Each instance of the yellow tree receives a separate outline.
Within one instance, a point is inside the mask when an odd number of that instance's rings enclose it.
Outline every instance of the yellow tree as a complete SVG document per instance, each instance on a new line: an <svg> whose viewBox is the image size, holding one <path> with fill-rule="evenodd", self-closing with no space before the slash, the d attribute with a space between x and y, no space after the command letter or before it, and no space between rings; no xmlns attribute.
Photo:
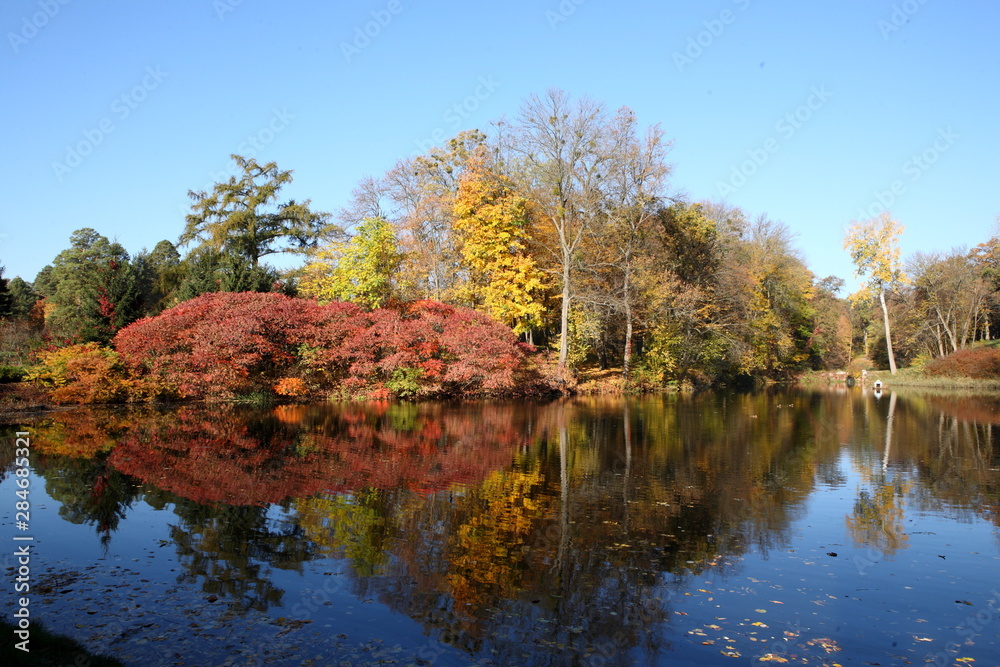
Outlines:
<svg viewBox="0 0 1000 667"><path fill-rule="evenodd" d="M469 273L469 279L460 290L473 305L513 328L516 333L524 333L540 325L544 309L545 277L526 247L529 240L527 200L515 193L508 179L490 168L484 149L480 148L470 160L466 171L459 182L454 207L454 228L458 234L462 263Z"/></svg>
<svg viewBox="0 0 1000 667"><path fill-rule="evenodd" d="M317 260L307 265L299 286L303 295L315 298L322 302L337 301L351 301L372 309L382 307L395 293L395 278L404 257L398 250L395 233L392 225L382 218L367 218L358 226L356 235L350 242L333 244L319 252Z"/></svg>
<svg viewBox="0 0 1000 667"><path fill-rule="evenodd" d="M844 246L850 253L858 277L868 277L868 283L859 296L871 298L878 297L883 313L887 350L891 374L897 374L890 333L890 322L885 299L885 291L905 282L906 278L902 271L898 239L903 230L903 226L892 218L888 212L884 212L877 217L863 221L853 221L845 237Z"/></svg>

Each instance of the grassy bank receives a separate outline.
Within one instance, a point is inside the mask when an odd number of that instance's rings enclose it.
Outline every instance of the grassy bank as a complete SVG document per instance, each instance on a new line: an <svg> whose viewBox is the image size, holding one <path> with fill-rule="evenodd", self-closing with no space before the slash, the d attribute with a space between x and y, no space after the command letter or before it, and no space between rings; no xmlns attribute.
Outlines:
<svg viewBox="0 0 1000 667"><path fill-rule="evenodd" d="M968 377L955 377L927 374L921 369L907 368L897 370L897 374L893 376L887 371L869 371L869 381L880 378L886 386L939 388L952 389L962 389L988 391L1000 391L1000 379L980 379Z"/></svg>
<svg viewBox="0 0 1000 667"><path fill-rule="evenodd" d="M887 370L868 370L866 381L869 386L879 379L886 388L899 387L911 387L990 392L1000 391L1000 379L981 379L966 377L954 377L926 374L923 369L913 368L897 369L897 374L893 375ZM844 382L836 377L837 372L823 372L813 371L798 376L797 383L802 386L811 387L824 386ZM856 375L855 380L860 381Z"/></svg>

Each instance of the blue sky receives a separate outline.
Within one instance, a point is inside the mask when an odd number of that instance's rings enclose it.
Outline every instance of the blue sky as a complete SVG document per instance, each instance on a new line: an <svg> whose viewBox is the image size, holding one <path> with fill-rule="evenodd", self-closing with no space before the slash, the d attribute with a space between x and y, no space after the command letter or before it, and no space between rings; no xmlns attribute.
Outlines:
<svg viewBox="0 0 1000 667"><path fill-rule="evenodd" d="M612 110L629 105L643 124L659 123L674 142L672 188L694 200L718 199L787 224L813 273L850 279L852 268L841 242L849 221L877 210L881 200L904 226L903 255L974 245L991 237L1000 207L998 180L1000 85L1000 3L990 0L851 0L835 3L723 0L695 3L588 0L488 3L382 0L348 3L193 0L121 3L68 0L5 0L0 7L0 80L3 86L4 205L0 211L0 258L8 276L29 279L67 245L72 230L90 226L134 252L180 235L191 189L207 189L231 167L230 153L240 153L293 170L295 181L282 192L332 213L345 204L353 186L365 175L380 175L398 160L442 137L515 115L526 96L554 87L602 101Z"/></svg>

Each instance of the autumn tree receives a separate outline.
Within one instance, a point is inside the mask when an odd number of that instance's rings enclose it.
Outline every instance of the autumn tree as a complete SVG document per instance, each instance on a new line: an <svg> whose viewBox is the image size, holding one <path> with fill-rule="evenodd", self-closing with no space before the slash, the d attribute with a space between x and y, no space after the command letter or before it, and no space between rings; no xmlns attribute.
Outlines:
<svg viewBox="0 0 1000 667"><path fill-rule="evenodd" d="M462 260L469 273L467 281L459 293L474 305L511 327L520 334L539 326L544 309L545 277L527 248L529 237L527 200L515 192L509 179L490 168L486 151L481 147L470 161L468 169L460 180L454 206L454 226L457 233Z"/></svg>
<svg viewBox="0 0 1000 667"><path fill-rule="evenodd" d="M882 308L888 357L891 374L895 374L897 370L892 346L889 314L885 298L885 292L895 288L907 280L902 270L898 240L903 230L903 226L893 219L887 211L875 218L853 222L845 237L844 248L849 251L858 277L867 277L867 284L855 297L869 299L877 297Z"/></svg>
<svg viewBox="0 0 1000 667"><path fill-rule="evenodd" d="M986 316L985 307L989 289L978 268L964 250L954 250L949 255L917 253L907 261L908 272L912 277L912 288L914 305L926 335L934 341L931 350L941 356L965 347L974 340L981 322Z"/></svg>
<svg viewBox="0 0 1000 667"><path fill-rule="evenodd" d="M998 217L998 228L989 240L976 246L970 251L969 256L977 268L982 278L991 291L987 300L984 327L985 338L997 338L996 326L1000 324L1000 217Z"/></svg>
<svg viewBox="0 0 1000 667"><path fill-rule="evenodd" d="M746 237L738 242L729 257L733 271L742 273L742 286L735 294L740 323L730 329L739 340L738 367L746 374L763 373L767 374L782 373L799 368L808 357L807 342L812 330L812 309L810 305L813 277L791 244L788 228L762 215L751 224Z"/></svg>
<svg viewBox="0 0 1000 667"><path fill-rule="evenodd" d="M316 260L307 266L299 287L302 294L317 299L321 302L340 301L349 301L371 309L382 307L396 294L399 269L404 257L398 248L395 232L391 224L382 218L367 218L358 226L356 235L349 242L336 242L318 252Z"/></svg>
<svg viewBox="0 0 1000 667"><path fill-rule="evenodd" d="M686 378L693 373L711 379L721 373L726 365L726 352L732 340L726 331L718 298L719 272L727 245L722 227L726 224L724 220L717 222L703 204L676 202L669 206L658 208L649 249L638 281L647 297L647 305L650 315L644 345L643 365L660 380Z"/></svg>
<svg viewBox="0 0 1000 667"><path fill-rule="evenodd" d="M812 364L815 369L823 369L846 368L851 361L852 343L852 329L850 311L848 303L837 295L844 287L844 280L835 276L830 276L814 282L813 289L812 306L814 315L809 343L809 350L812 356Z"/></svg>
<svg viewBox="0 0 1000 667"><path fill-rule="evenodd" d="M292 180L292 172L279 170L274 161L261 166L253 158L231 155L242 173L238 176L233 176L225 183L216 183L211 193L203 191L188 191L193 203L180 239L181 246L197 241L211 249L247 262L253 269L257 268L261 257L278 252L300 252L315 246L323 234L333 232L328 224L329 214L311 211L310 201L277 203L280 190Z"/></svg>
<svg viewBox="0 0 1000 667"><path fill-rule="evenodd" d="M670 144L664 140L662 131L657 125L648 129L645 136L641 136L635 114L630 108L621 108L610 125L610 156L604 178L605 208L604 224L596 227L600 235L594 241L594 247L604 249L604 267L610 275L607 294L610 305L624 317L623 376L628 380L632 361L634 328L642 300L636 280L655 224L657 210L665 198L666 179L671 169L665 160Z"/></svg>
<svg viewBox="0 0 1000 667"><path fill-rule="evenodd" d="M454 203L460 181L472 154L487 141L485 135L477 130L462 131L442 146L432 148L424 154L399 160L389 171L379 178L365 177L352 192L351 202L339 213L340 220L347 227L357 226L365 218L379 217L389 221L396 230L398 244L404 258L399 270L401 283L406 285L408 298L419 299L454 300L456 289L465 281L454 223Z"/></svg>
<svg viewBox="0 0 1000 667"><path fill-rule="evenodd" d="M575 269L579 259L578 254L587 232L600 220L603 202L602 179L610 156L606 142L607 121L604 106L585 98L574 101L564 91L552 89L543 96L533 95L522 105L517 123L517 138L511 148L521 163L516 171L521 191L534 201L548 229L544 239L547 250L555 260L561 288L561 298L559 364L565 368L568 356L570 307L574 292Z"/></svg>

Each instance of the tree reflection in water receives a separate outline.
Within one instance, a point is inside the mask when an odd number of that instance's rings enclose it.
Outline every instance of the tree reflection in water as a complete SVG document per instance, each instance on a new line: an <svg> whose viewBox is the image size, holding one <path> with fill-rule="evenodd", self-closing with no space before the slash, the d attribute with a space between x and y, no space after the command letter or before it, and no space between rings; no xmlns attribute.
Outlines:
<svg viewBox="0 0 1000 667"><path fill-rule="evenodd" d="M611 663L636 650L652 655L668 650L677 592L699 574L734 572L743 554L781 549L790 540L789 528L817 484L844 484L844 453L863 481L847 529L857 542L888 555L906 548L903 501L980 513L998 522L997 451L992 439L992 407L970 416L970 402L918 396L872 402L871 396L857 392L773 392L624 399L587 398L547 404L389 404L298 406L262 411L218 406L124 413L79 410L37 427L38 469L67 520L93 523L106 540L139 498L178 517L170 533L188 578L237 607L263 609L288 603L273 578L274 569L307 573L303 564L324 559L345 559L354 595L380 602L422 623L433 636L473 654L484 650L501 663L520 663L526 650L561 664L564 655L600 657Z"/></svg>

